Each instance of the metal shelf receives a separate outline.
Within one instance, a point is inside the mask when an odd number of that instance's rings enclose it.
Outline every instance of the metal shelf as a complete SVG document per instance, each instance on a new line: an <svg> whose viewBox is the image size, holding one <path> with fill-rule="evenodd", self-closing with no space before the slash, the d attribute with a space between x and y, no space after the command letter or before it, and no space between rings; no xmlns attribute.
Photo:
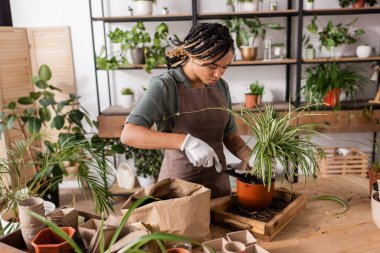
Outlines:
<svg viewBox="0 0 380 253"><path fill-rule="evenodd" d="M167 14L169 15L139 16L133 16L103 17L93 17L92 20L95 21L101 21L109 23L122 22L133 22L142 21L146 22L167 21L191 21L193 17L189 14Z"/></svg>
<svg viewBox="0 0 380 253"><path fill-rule="evenodd" d="M259 17L282 17L297 16L298 14L298 10L294 9L288 9L290 10L269 11L244 12L234 12L212 13L208 13L198 14L197 17L198 20L215 19L221 19L234 17L245 18L251 18L256 16Z"/></svg>
<svg viewBox="0 0 380 253"><path fill-rule="evenodd" d="M304 10L303 13L304 16L321 15L344 15L363 14L373 14L380 13L380 7L366 7L362 8L344 8L324 9Z"/></svg>
<svg viewBox="0 0 380 253"><path fill-rule="evenodd" d="M351 57L333 58L317 58L309 60L303 59L302 62L304 64L308 64L321 63L331 61L329 62L333 61L342 63L357 62L365 62L380 61L380 56L373 56L371 57L365 58Z"/></svg>

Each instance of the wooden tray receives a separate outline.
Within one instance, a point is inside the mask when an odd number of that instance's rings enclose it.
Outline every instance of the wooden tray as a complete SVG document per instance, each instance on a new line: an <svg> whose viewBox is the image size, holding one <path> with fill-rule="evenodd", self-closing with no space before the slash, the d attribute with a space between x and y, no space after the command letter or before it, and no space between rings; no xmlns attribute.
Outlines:
<svg viewBox="0 0 380 253"><path fill-rule="evenodd" d="M226 225L230 227L251 231L255 237L268 241L272 240L284 227L304 209L307 200L306 195L293 192L293 198L295 198L286 208L275 216L268 222L263 222L228 212L233 205L237 203L237 199L235 195L226 198L215 205L211 210L212 222L218 224ZM287 198L289 191L283 188L279 188L274 190L274 198Z"/></svg>

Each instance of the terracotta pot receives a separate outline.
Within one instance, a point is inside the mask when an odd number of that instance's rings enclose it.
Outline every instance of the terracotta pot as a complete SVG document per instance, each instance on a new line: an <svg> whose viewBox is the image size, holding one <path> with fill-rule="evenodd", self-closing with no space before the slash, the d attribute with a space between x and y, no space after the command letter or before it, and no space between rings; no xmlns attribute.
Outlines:
<svg viewBox="0 0 380 253"><path fill-rule="evenodd" d="M245 94L245 107L248 108L256 108L260 106L261 105L261 101L262 97L259 95Z"/></svg>
<svg viewBox="0 0 380 253"><path fill-rule="evenodd" d="M74 252L73 248L70 246L68 242L64 240L53 232L50 228L47 228L42 230L36 235L32 241L32 244L34 248L36 253L69 253ZM75 229L70 227L61 227L62 230L69 235L70 238L74 238L73 237L75 233Z"/></svg>
<svg viewBox="0 0 380 253"><path fill-rule="evenodd" d="M267 208L271 204L273 196L274 188L274 179L271 184L270 191L268 191L268 185L264 186L263 184L251 184L245 183L237 179L237 198L241 206L250 210L259 210Z"/></svg>
<svg viewBox="0 0 380 253"><path fill-rule="evenodd" d="M340 90L339 88L335 88L331 90L330 91L326 96L324 99L324 101L328 107L329 106L334 107L338 105L339 103Z"/></svg>
<svg viewBox="0 0 380 253"><path fill-rule="evenodd" d="M360 8L364 7L365 3L365 0L355 0L357 1L353 4L353 8Z"/></svg>
<svg viewBox="0 0 380 253"><path fill-rule="evenodd" d="M377 173L376 173L372 168L368 169L369 185L369 192L371 196L373 184L378 180L376 179L380 179L380 172L377 172Z"/></svg>

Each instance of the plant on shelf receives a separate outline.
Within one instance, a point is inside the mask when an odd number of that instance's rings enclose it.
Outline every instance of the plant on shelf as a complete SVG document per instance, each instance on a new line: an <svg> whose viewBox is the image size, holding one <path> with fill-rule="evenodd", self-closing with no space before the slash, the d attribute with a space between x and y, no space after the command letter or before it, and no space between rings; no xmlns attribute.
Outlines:
<svg viewBox="0 0 380 253"><path fill-rule="evenodd" d="M127 53L131 52L132 60L134 64L144 64L145 62L144 68L146 72L150 73L152 69L161 64L166 64L165 53L166 50L169 45L167 37L169 32L166 24L162 23L156 27L152 45L148 46L152 39L149 33L145 31L145 25L140 21L129 31L124 31L119 28L117 28L109 33L108 36L112 43L120 45L120 51L119 51L107 58L105 55L106 49L102 47L98 57L97 55L96 64L97 68L104 70L114 70L119 68L126 67L130 64L127 58Z"/></svg>
<svg viewBox="0 0 380 253"><path fill-rule="evenodd" d="M57 139L47 138L42 141L42 149L37 141L34 145L28 147L26 151L37 177L40 173L40 163L44 160L41 151L45 149L47 152L53 155L61 150L67 141L87 141L89 146L85 148L75 149L82 155L86 155L90 161L96 158L114 154L121 151L120 144L116 143L111 140L101 139L97 135L87 131L82 121L86 121L89 127L96 126L96 122L92 122L87 112L79 105L79 97L73 94L67 95L62 93L62 91L49 83L52 75L49 66L43 65L39 68L38 76L33 77L32 81L37 91L29 93L29 96L20 97L17 101L12 101L7 104L0 118L0 135L4 128L19 132L24 141L28 140L30 134L44 133L51 134L53 130L59 130ZM78 178L78 181L84 182L89 186L91 197L95 197L97 211L107 211L112 208L111 200L112 196L108 191L108 183L106 179L109 175L111 171L105 158L98 166L93 166L81 160L77 161L73 155L73 159L67 159L65 163L56 164L46 171L44 177L47 180L53 179L54 183L50 190L55 191L58 189L57 184L61 182L64 175L68 174L68 165L76 165L77 170L72 173ZM69 98L60 101L56 101L56 93ZM94 173L99 175L98 178L91 176Z"/></svg>
<svg viewBox="0 0 380 253"><path fill-rule="evenodd" d="M254 81L256 82L251 83L249 87L249 93L246 93L245 96L245 107L248 108L255 108L260 106L261 104L262 97L264 92L264 86L259 83L259 81Z"/></svg>
<svg viewBox="0 0 380 253"><path fill-rule="evenodd" d="M121 92L122 98L123 96L122 101L123 107L127 108L131 108L133 106L134 98L134 90L132 88L126 87L127 88L122 88Z"/></svg>
<svg viewBox="0 0 380 253"><path fill-rule="evenodd" d="M240 49L243 60L254 60L257 55L257 48L255 45L257 39L260 38L264 40L266 36L267 29L271 29L278 30L285 29L280 24L276 23L267 23L269 24L262 23L258 17L255 17L251 19L235 18L222 21L228 27L230 32L236 34L236 46Z"/></svg>
<svg viewBox="0 0 380 253"><path fill-rule="evenodd" d="M156 29L153 39L153 43L145 52L145 58L146 66L145 64L144 69L147 73L151 73L151 70L159 65L163 65L166 64L165 52L168 47L169 47L168 38L168 31L169 33L168 27L165 23L161 23Z"/></svg>
<svg viewBox="0 0 380 253"><path fill-rule="evenodd" d="M365 6L365 5L373 7L373 6L377 4L377 0L339 0L339 3L342 8L349 7L351 5L356 8L360 8Z"/></svg>
<svg viewBox="0 0 380 253"><path fill-rule="evenodd" d="M248 128L255 141L250 158L251 169L248 173L237 174L237 197L240 203L245 207L249 209L263 209L270 205L272 200L274 185L274 181L277 170L277 161L285 168L280 180L287 178L290 184L292 184L291 177L301 174L305 176L305 183L309 176L315 177L318 167L317 159L321 154L321 150L316 144L311 141L310 137L319 133L314 130L316 124L294 124L301 118L306 116L305 111L309 106L292 109L289 103L289 111L282 113L278 113L270 105L266 105L263 111L258 111L253 114L251 110L243 109L238 112L227 109L230 113L243 122ZM258 202L254 201L255 197Z"/></svg>
<svg viewBox="0 0 380 253"><path fill-rule="evenodd" d="M305 68L305 75L306 81L305 85L302 89L309 101L316 102L325 102L326 105L331 106L340 106L339 96L341 91L353 100L358 90L361 90L362 86L366 83L366 79L351 67L347 65L343 67L335 62L329 62L325 63L321 63L310 67Z"/></svg>
<svg viewBox="0 0 380 253"><path fill-rule="evenodd" d="M306 59L314 59L315 57L315 49L313 45L313 44L310 43L310 37L303 34L302 41L304 48L304 53L303 57Z"/></svg>
<svg viewBox="0 0 380 253"><path fill-rule="evenodd" d="M315 0L307 0L305 8L307 10L313 10L314 8L314 4Z"/></svg>
<svg viewBox="0 0 380 253"><path fill-rule="evenodd" d="M317 23L317 16L314 16L311 21L311 22L307 27L308 31L313 34L318 34L320 43L320 50L323 46L331 55L331 57L341 57L343 52L344 48L340 48L341 50L336 49L345 45L352 44L356 43L358 41L357 37L365 33L364 29L357 29L353 30L352 26L356 23L357 19L348 24L344 24L340 23L336 25L330 20L327 25L323 27L321 31L319 31L319 27Z"/></svg>
<svg viewBox="0 0 380 253"><path fill-rule="evenodd" d="M163 159L163 154L161 150L151 150L139 149L127 146L126 149L126 159L133 158L134 160L134 165L136 169L136 172L140 185L144 187L154 183L159 174Z"/></svg>

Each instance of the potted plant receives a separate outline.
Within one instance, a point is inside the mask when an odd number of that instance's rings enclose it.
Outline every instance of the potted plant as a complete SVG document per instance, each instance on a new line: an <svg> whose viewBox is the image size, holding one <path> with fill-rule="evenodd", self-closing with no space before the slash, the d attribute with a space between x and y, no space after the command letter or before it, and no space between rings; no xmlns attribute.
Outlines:
<svg viewBox="0 0 380 253"><path fill-rule="evenodd" d="M349 7L351 4L353 8L361 8L365 6L365 5L373 7L373 6L377 4L377 0L339 0L339 3L342 8Z"/></svg>
<svg viewBox="0 0 380 253"><path fill-rule="evenodd" d="M62 180L63 176L68 174L67 169L67 164L78 165L78 169L74 176L80 181L88 185L96 201L98 211L108 211L112 206L111 201L112 197L108 190L107 179L111 171L106 159L97 159L107 155L113 155L115 150L120 150L119 145L114 145L112 140L104 140L85 129L84 120L90 128L94 126L88 114L79 104L79 97L73 94L67 95L53 85L48 83L52 76L49 66L43 65L39 69L38 76L32 77L32 81L37 91L29 93L29 96L20 97L17 101L11 101L5 106L3 112L0 116L0 122L3 127L0 128L0 136L5 129L17 131L21 136L22 140L28 141L30 133L34 135L41 133L48 137L54 128L56 134L59 132L58 136L53 139L44 138L41 143L43 148L41 149L40 143L36 142L31 145L26 146L26 152L28 160L30 161L36 176L42 177L48 181L54 180L53 187L49 187L49 195L58 194L58 185ZM42 150L54 155L62 149L67 141L80 141L87 140L86 145L82 145L75 149L77 153L80 157L76 156L68 157L61 163L54 164L46 173L41 175L41 168L44 158ZM66 99L59 101L56 100L56 94L65 95ZM58 200L53 200L47 199L59 206ZM89 176L93 174L99 175L99 179L92 176ZM97 165L95 167L93 161L96 161ZM44 195L48 195L44 189ZM86 156L87 160L81 157Z"/></svg>
<svg viewBox="0 0 380 253"><path fill-rule="evenodd" d="M227 0L226 5L226 12L231 13L235 12L234 3L233 5L233 0Z"/></svg>
<svg viewBox="0 0 380 253"><path fill-rule="evenodd" d="M361 89L361 86L365 84L366 79L349 66L348 65L343 67L335 62L328 62L326 63L322 63L306 68L305 73L306 82L303 88L304 93L309 100L313 102L320 103L324 101L326 105L334 107L339 106L340 103L339 98L341 92L345 92L348 97L354 99L356 92Z"/></svg>
<svg viewBox="0 0 380 253"><path fill-rule="evenodd" d="M259 1L257 0L238 0L238 2L242 4L242 10L245 12L253 12L258 10L259 6Z"/></svg>
<svg viewBox="0 0 380 253"><path fill-rule="evenodd" d="M314 46L310 43L308 43L305 48L305 51L304 58L310 60L310 59L314 59L315 57L315 50Z"/></svg>
<svg viewBox="0 0 380 253"><path fill-rule="evenodd" d="M307 0L305 8L305 10L313 10L314 8L314 4L315 0Z"/></svg>
<svg viewBox="0 0 380 253"><path fill-rule="evenodd" d="M134 98L134 90L132 88L126 87L127 88L122 88L121 93L123 99L122 103L123 107L127 108L131 108L133 106Z"/></svg>
<svg viewBox="0 0 380 253"><path fill-rule="evenodd" d="M320 43L320 50L324 47L332 58L339 58L343 56L345 45L357 43L357 37L365 33L364 29L358 29L352 30L351 26L356 23L357 19L356 19L350 23L345 25L340 23L336 25L330 20L326 26L322 28L322 30L318 33L317 16L314 16L310 23L307 27L308 31L314 34L318 34Z"/></svg>
<svg viewBox="0 0 380 253"><path fill-rule="evenodd" d="M248 108L255 108L260 106L261 104L262 97L264 92L264 86L262 85L260 85L259 81L254 81L256 82L251 83L249 87L250 91L248 91L250 92L245 94L245 107Z"/></svg>
<svg viewBox="0 0 380 253"><path fill-rule="evenodd" d="M169 9L167 7L163 7L161 11L161 14L164 15L168 15L169 13Z"/></svg>
<svg viewBox="0 0 380 253"><path fill-rule="evenodd" d="M133 10L130 5L129 7L128 5L128 9L127 16L133 16L134 15Z"/></svg>
<svg viewBox="0 0 380 253"><path fill-rule="evenodd" d="M169 45L167 35L168 37L168 26L164 23L159 24L156 28L153 40L153 45L147 47L147 43L151 42L152 40L149 33L145 32L145 25L140 21L133 27L131 31L124 31L119 28L117 28L109 33L108 36L113 44L119 44L120 50L112 54L110 58L105 57L105 47L102 48L99 54L96 58L96 67L103 70L114 70L122 67L126 67L130 64L127 58L127 52L131 51L132 62L136 64L145 64L144 69L147 73L151 73L151 70L160 64L166 64L165 53L166 49Z"/></svg>
<svg viewBox="0 0 380 253"><path fill-rule="evenodd" d="M135 11L135 15L141 16L148 15L152 15L153 11L153 4L156 4L156 0L133 0L135 1L135 5L134 7Z"/></svg>
<svg viewBox="0 0 380 253"><path fill-rule="evenodd" d="M361 44L356 48L356 53L358 58L366 58L370 57L372 49L368 44L363 44L365 43Z"/></svg>
<svg viewBox="0 0 380 253"><path fill-rule="evenodd" d="M126 159L133 158L134 160L134 164L136 171L136 175L140 186L145 187L150 185L154 183L159 174L163 159L163 154L161 150L151 150L139 149L127 146L126 149Z"/></svg>
<svg viewBox="0 0 380 253"><path fill-rule="evenodd" d="M285 113L278 113L270 105L266 105L263 111L259 111L254 113L247 109L243 109L239 112L235 112L227 109L233 115L243 121L250 129L250 133L256 141L252 149L252 152L249 160L252 167L250 171L239 175L237 182L237 198L242 206L251 210L256 210L265 208L269 206L272 200L274 185L274 180L277 169L276 165L278 161L284 168L281 180L285 178L291 179L295 174L299 173L304 175L305 179L310 176L315 177L318 167L317 157L321 154L319 147L311 141L310 136L318 133L314 130L315 124L294 124L299 118L304 116L303 111L308 107L303 107L293 110L289 105L289 110ZM293 182L289 181L290 185Z"/></svg>
<svg viewBox="0 0 380 253"><path fill-rule="evenodd" d="M122 43L120 48L124 51L125 50L130 50L133 64L144 64L145 62L144 52L145 48L145 44L149 43L151 40L150 34L144 30L146 30L144 24L139 20L136 25L130 30L125 31L125 32L118 28L113 31L111 31L108 35L112 43ZM141 3L151 2L150 0L148 1L139 0L136 2L143 2Z"/></svg>
<svg viewBox="0 0 380 253"><path fill-rule="evenodd" d="M229 28L230 32L236 34L236 44L239 49L241 53L242 59L248 61L255 60L257 56L257 52L256 39L260 37L260 38L265 39L267 29L271 29L278 30L285 29L280 24L276 23L272 23L266 24L262 23L258 17L252 19L236 18L236 17L228 20L224 20L224 24Z"/></svg>

